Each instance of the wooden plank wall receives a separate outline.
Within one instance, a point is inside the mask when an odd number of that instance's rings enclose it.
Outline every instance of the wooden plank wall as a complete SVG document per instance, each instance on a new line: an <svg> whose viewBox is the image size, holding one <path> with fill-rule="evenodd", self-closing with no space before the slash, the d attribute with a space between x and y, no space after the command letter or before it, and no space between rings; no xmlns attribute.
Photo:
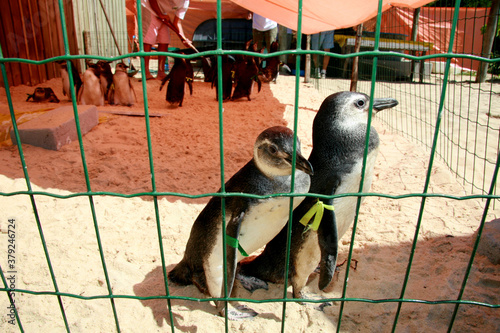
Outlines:
<svg viewBox="0 0 500 333"><path fill-rule="evenodd" d="M14 0L10 1L2 1L2 8L0 12L0 44L2 52L4 58L21 58L35 60L41 60L65 54L58 0ZM34 65L16 62L6 63L7 75L9 85L14 86L23 84L32 86L60 76L59 66L53 62L42 65ZM73 16L73 8L71 0L63 0L68 37L70 54L78 54ZM4 82L0 76L0 85L4 87Z"/></svg>

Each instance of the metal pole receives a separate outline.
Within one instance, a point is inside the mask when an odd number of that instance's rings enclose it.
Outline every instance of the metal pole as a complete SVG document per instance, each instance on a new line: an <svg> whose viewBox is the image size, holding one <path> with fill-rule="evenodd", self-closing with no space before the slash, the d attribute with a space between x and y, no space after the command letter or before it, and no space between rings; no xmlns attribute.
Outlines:
<svg viewBox="0 0 500 333"><path fill-rule="evenodd" d="M308 83L310 82L310 78L311 58L311 54L309 53L306 54L305 63L305 68L304 83ZM310 50L311 36L312 35L307 35L306 40L306 50ZM298 70L300 71L300 67Z"/></svg>
<svg viewBox="0 0 500 333"><path fill-rule="evenodd" d="M351 91L357 91L358 76L359 65L358 67L359 61L359 57L355 56L353 59L351 78L350 92ZM363 23L359 24L357 28L357 32L355 42L355 47L354 52L356 53L360 51L361 42L363 29Z"/></svg>
<svg viewBox="0 0 500 333"><path fill-rule="evenodd" d="M412 29L411 41L416 41L418 33L418 25L420 13L420 8L416 8L414 11ZM411 64L410 81L413 81L413 78L415 70L415 60L411 60ZM424 69L422 68L423 64L421 62L420 73L422 73ZM412 56L413 55L417 55L416 54L417 51L411 51Z"/></svg>
<svg viewBox="0 0 500 333"><path fill-rule="evenodd" d="M481 57L489 58L490 56L495 36L498 18L498 14L500 6L500 0L493 0L487 22L486 30L483 39L482 52ZM481 62L478 71L476 78L476 83L481 83L486 81L488 62Z"/></svg>

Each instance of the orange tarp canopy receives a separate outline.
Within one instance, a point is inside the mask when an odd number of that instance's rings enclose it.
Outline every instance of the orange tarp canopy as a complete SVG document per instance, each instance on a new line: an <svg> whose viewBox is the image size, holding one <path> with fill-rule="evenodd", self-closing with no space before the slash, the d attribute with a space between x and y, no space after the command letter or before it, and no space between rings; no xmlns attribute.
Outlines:
<svg viewBox="0 0 500 333"><path fill-rule="evenodd" d="M417 35L417 41L433 43L433 49L426 54L434 54L447 53L451 36L451 28L454 12L454 8L430 7L425 7L421 9L419 20L419 25ZM459 9L459 14L454 43L452 52L462 54L472 54L480 56L482 51L482 44L483 36L480 30L486 23L490 8L466 8L464 7ZM404 34L411 37L413 19L413 12L399 8L393 8L383 13L381 23L381 32ZM477 70L479 65L479 61L459 58L455 58L451 60L460 67L473 70ZM369 31L375 31L377 21L373 19L364 23L364 28Z"/></svg>
<svg viewBox="0 0 500 333"><path fill-rule="evenodd" d="M352 27L364 22L376 16L378 12L379 0L304 0L302 3L302 33L307 34L317 33L323 31L339 29ZM251 11L275 21L281 25L297 31L298 19L298 0L230 0L233 2ZM383 12L395 6L413 8L418 8L433 1L434 0L383 0L382 7Z"/></svg>

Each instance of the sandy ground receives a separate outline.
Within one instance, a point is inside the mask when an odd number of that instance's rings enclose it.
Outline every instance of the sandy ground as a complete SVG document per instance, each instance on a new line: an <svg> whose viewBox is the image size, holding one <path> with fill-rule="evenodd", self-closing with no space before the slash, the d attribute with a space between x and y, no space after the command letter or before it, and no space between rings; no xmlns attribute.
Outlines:
<svg viewBox="0 0 500 333"><path fill-rule="evenodd" d="M37 194L32 197L20 195L0 197L0 261L5 276L9 277L8 261L9 219L15 224L15 288L41 292L55 290L84 297L113 294L124 296L115 299L116 317L122 332L171 332L167 299L134 300L126 296L151 296L166 295L159 248L159 224L167 272L180 260L193 222L209 198L192 199L170 195L158 197L158 220L155 214L155 201L148 197L81 196L63 199ZM22 145L33 190L63 195L90 190L133 194L153 190L145 118L113 115L109 111L143 112L142 82L133 81L139 101L133 108L100 106L100 124L82 138L90 182L86 184L78 142L73 142L56 151ZM208 84L195 79L193 96L186 96L183 108L167 106L159 81L147 81L149 111L162 116L149 118L156 191L198 194L215 192L220 187L219 118L215 93ZM346 297L368 299L394 299L400 296L422 200L417 197L398 200L374 196L367 198L361 208L353 250L358 267L350 269ZM457 200L431 197L427 199L405 298L425 300L457 300L484 207L480 200ZM250 101L224 102L223 125L225 180L233 174L250 159L255 138L265 128L277 125L293 127L294 77L281 76L276 84L266 84L260 93L254 92ZM389 131L376 118L373 122L382 140L371 192L393 195L423 192L429 152ZM224 319L218 316L212 302L198 302L203 296L194 286L182 287L169 284L169 295L191 297L195 300L171 300L176 332L222 332L225 326ZM117 329L109 298L81 299L64 296L60 299L72 332L111 332ZM58 299L51 295L34 295L16 292L15 299L22 325L26 332L63 332L65 328ZM341 326L342 332L387 332L391 330L397 308L396 302L376 303L354 301L345 303ZM443 332L448 328L454 304L429 305L416 303L403 303L396 332ZM331 332L337 327L340 301L320 311L311 306L291 302L286 305L285 332ZM462 299L493 304L500 304L500 268L478 253ZM283 309L282 302L251 303L239 302L256 310L260 314L252 320L228 322L231 332L276 332L281 330ZM498 310L478 305L461 305L454 326L455 332L498 332L500 325ZM324 97L311 85L300 84L298 130L304 156L311 152L311 123ZM26 190L18 150L7 139L0 148L0 192L7 193ZM438 159L433 166L429 192L461 196L466 191ZM23 100L34 88L21 86L11 88L15 111L25 120L58 105L28 103ZM325 293L317 289L317 277L313 276L306 290L323 297L341 298L345 272L345 264ZM268 291L247 292L237 282L234 296L254 300L283 298L283 285L271 285ZM9 323L9 303L5 293L0 302L0 331L6 332L18 331L18 327ZM339 263L347 257L351 239L350 231L341 240ZM70 101L62 97L60 80L52 80L42 85L52 87L61 99L60 105L69 105ZM5 122L8 109L4 90L0 94L0 114ZM346 80L329 80L333 90L347 90ZM43 232L52 272L47 263L39 232ZM490 210L486 222L500 217L498 210ZM32 211L35 203L40 223L39 228ZM106 275L100 256L100 248L105 259Z"/></svg>

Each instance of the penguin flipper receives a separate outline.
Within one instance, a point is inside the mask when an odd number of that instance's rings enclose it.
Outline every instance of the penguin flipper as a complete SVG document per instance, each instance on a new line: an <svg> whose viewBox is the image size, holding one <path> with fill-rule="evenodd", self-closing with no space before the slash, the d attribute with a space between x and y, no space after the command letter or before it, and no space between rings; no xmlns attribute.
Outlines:
<svg viewBox="0 0 500 333"><path fill-rule="evenodd" d="M321 252L320 271L318 286L320 290L324 289L330 284L335 272L338 253L338 237L336 219L334 211L325 209L322 220L318 229L318 240ZM328 200L332 202L334 200Z"/></svg>
<svg viewBox="0 0 500 333"><path fill-rule="evenodd" d="M193 80L191 77L190 80L187 81L188 87L189 87L190 95L194 94L193 93Z"/></svg>
<svg viewBox="0 0 500 333"><path fill-rule="evenodd" d="M172 72L172 71L164 77L161 82L161 84L159 90L161 91L166 82L170 79L170 75Z"/></svg>
<svg viewBox="0 0 500 333"><path fill-rule="evenodd" d="M332 279L335 272L338 253L338 241L339 241L337 224L335 212L334 210L325 209L324 214L318 229L318 241L321 253L320 270L320 274L318 284L319 289L322 290L328 286ZM323 183L325 187L320 192L327 195L334 195L340 183L340 179L337 177L328 177L330 178ZM333 199L326 200L322 200L325 205L333 205Z"/></svg>
<svg viewBox="0 0 500 333"><path fill-rule="evenodd" d="M236 274L237 260L237 246L235 246L228 241L226 243L226 256L227 279L226 278L227 286L227 293L229 297L232 291ZM246 205L244 205L239 213L232 214L232 218L228 223L226 230L226 235L234 239L238 240L238 236L240 231L241 223L244 217L246 209ZM225 315L225 301L216 301L216 307L222 317ZM220 295L223 296L224 294L224 285L222 287Z"/></svg>

